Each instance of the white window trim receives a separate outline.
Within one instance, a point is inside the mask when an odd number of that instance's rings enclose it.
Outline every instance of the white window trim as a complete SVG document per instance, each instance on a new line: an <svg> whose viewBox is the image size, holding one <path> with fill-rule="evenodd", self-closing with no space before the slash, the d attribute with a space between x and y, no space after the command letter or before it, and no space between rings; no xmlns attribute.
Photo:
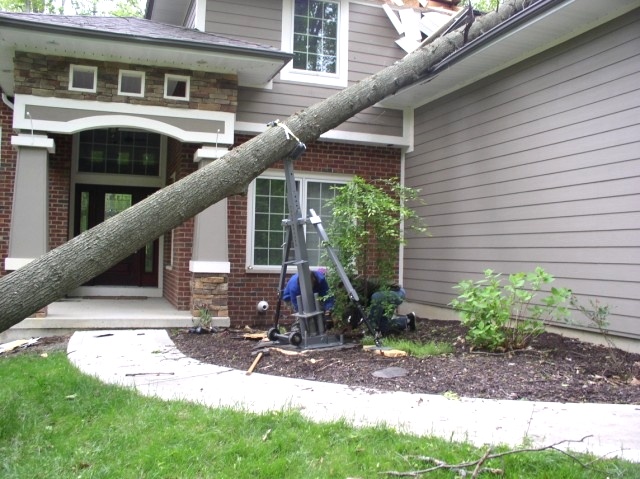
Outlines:
<svg viewBox="0 0 640 479"><path fill-rule="evenodd" d="M96 93L97 89L97 67L84 65L71 64L69 70L69 91L75 91ZM78 88L73 86L73 75L75 71L93 72L93 88L89 89L83 88Z"/></svg>
<svg viewBox="0 0 640 479"><path fill-rule="evenodd" d="M169 99L185 101L189 101L190 97L190 77L181 75L169 74L165 74L164 91L164 98ZM168 85L168 80L171 79L181 81L186 81L186 93L185 97L180 97L172 96L168 95L167 91Z"/></svg>
<svg viewBox="0 0 640 479"><path fill-rule="evenodd" d="M246 271L252 273L268 273L272 274L281 270L281 265L276 266L258 265L253 264L254 233L255 196L256 178L250 184L248 190L247 215L246 254ZM309 172L294 173L296 181L300 181L302 193L300 197L301 208L305 219L309 213L306 209L307 202L306 197L306 181L313 181L330 183L335 182L344 182L345 184L353 180L353 175L343 174L328 174ZM284 171L276 170L268 170L258 178L285 180L285 176Z"/></svg>
<svg viewBox="0 0 640 479"><path fill-rule="evenodd" d="M118 80L118 95L124 96L137 97L144 97L145 89L145 80L146 76L145 72L140 71L124 70L120 70ZM131 77L136 77L140 78L141 82L141 90L139 93L123 92L121 88L122 84L122 78L124 74Z"/></svg>
<svg viewBox="0 0 640 479"><path fill-rule="evenodd" d="M331 0L339 4L338 23L338 32L337 73L335 74L297 70L293 69L293 59L280 71L280 79L286 81L292 81L306 83L311 83L329 86L346 87L348 84L348 54L349 38L348 34L349 28L349 0ZM281 48L284 52L293 53L293 26L294 0L283 0L283 4Z"/></svg>

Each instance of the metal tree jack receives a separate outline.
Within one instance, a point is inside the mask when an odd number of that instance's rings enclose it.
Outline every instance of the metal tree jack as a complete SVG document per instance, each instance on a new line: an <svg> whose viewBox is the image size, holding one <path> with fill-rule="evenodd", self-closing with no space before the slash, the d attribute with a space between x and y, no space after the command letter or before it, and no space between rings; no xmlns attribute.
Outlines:
<svg viewBox="0 0 640 479"><path fill-rule="evenodd" d="M380 346L380 335L370 324L360 303L359 298L329 241L321 220L314 210L310 208L310 215L307 220L302 215L292 163L304 153L306 146L298 140L298 145L290 155L284 159L284 164L288 211L288 219L282 220L285 231L285 241L283 247L283 258L279 282L277 306L275 312L274 325L268 332L268 340L307 349L333 346L343 344L343 339L341 335L327 333L327 320L317 294L313 294L306 241L304 231L305 224L310 223L316 230L321 242L334 266L350 299L357 307L362 319L375 339L376 346ZM294 314L300 330L295 330L282 334L279 328L281 306L288 265L296 265L301 293L297 300L299 310ZM270 126L285 126L274 121ZM285 129L287 136L293 135L290 130ZM289 259L293 247L294 259Z"/></svg>

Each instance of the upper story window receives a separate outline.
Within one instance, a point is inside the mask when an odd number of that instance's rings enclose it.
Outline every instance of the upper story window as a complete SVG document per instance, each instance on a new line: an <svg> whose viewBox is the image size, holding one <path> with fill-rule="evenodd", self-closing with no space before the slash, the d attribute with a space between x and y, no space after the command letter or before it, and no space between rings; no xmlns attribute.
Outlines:
<svg viewBox="0 0 640 479"><path fill-rule="evenodd" d="M299 70L319 72L333 74L337 73L337 36L338 14L339 8L337 3L332 1L319 1L295 0L294 15L293 50L294 55L293 68Z"/></svg>
<svg viewBox="0 0 640 479"><path fill-rule="evenodd" d="M286 185L283 173L273 172L261 176L251 183L249 194L247 263L250 270L276 271L282 266L283 246L285 239L285 229L281 222L288 217ZM298 196L302 210L307 217L309 209L313 209L322 219L324 228L327 229L330 223L332 214L326 202L335 196L335 186L342 186L351 179L345 176L328 177L309 173L296 173ZM306 243L310 266L322 266L323 252L321 241L313 226L306 225Z"/></svg>
<svg viewBox="0 0 640 479"><path fill-rule="evenodd" d="M95 93L97 84L97 67L93 66L75 65L70 65L69 80L69 90Z"/></svg>
<svg viewBox="0 0 640 479"><path fill-rule="evenodd" d="M288 80L335 86L346 86L348 75L347 53L348 45L348 0L283 0L283 26L282 49L293 53L294 57L281 73L281 79Z"/></svg>
<svg viewBox="0 0 640 479"><path fill-rule="evenodd" d="M118 84L118 94L125 96L133 96L140 97L144 96L145 72L125 70L120 70Z"/></svg>
<svg viewBox="0 0 640 479"><path fill-rule="evenodd" d="M188 101L189 100L190 82L190 77L170 74L165 74L165 98Z"/></svg>

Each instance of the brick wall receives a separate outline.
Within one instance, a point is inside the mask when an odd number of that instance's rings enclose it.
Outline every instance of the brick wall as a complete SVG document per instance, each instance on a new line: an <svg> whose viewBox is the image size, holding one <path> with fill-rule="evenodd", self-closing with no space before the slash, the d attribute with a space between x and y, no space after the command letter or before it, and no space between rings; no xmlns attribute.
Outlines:
<svg viewBox="0 0 640 479"><path fill-rule="evenodd" d="M12 127L12 110L0 100L0 126L2 130L0 138L0 276L4 276L7 272L4 268L4 259L8 256L9 242L9 235L16 166L17 153L11 145L11 137L14 133Z"/></svg>
<svg viewBox="0 0 640 479"><path fill-rule="evenodd" d="M171 232L165 235L165 252L163 265L164 271L163 294L166 299L179 310L187 310L191 308L192 295L191 290L191 282L192 276L189 270L189 262L192 257L193 236L194 228L194 219L190 219L173 230L173 244ZM179 180L197 169L197 165L193 160L193 155L200 145L184 144L169 138L167 148L167 177L171 178L175 173L175 181Z"/></svg>
<svg viewBox="0 0 640 479"><path fill-rule="evenodd" d="M69 240L70 188L70 182L72 151L72 136L52 134L48 136L55 141L55 154L49 154L49 248L53 249L63 244Z"/></svg>
<svg viewBox="0 0 640 479"><path fill-rule="evenodd" d="M29 53L17 51L14 58L15 72L15 93L32 95L126 103L212 111L235 112L237 108L237 77L233 75L226 75L214 73L134 65L122 63L81 60L59 56L47 56L35 53ZM91 93L68 90L70 64L97 67L97 84L96 93ZM119 70L145 71L145 97L135 97L118 95ZM190 77L190 101L164 99L164 84L165 74L176 74Z"/></svg>
<svg viewBox="0 0 640 479"><path fill-rule="evenodd" d="M273 316L277 298L279 274L249 273L245 267L246 260L247 208L247 198L243 196L232 196L228 202L229 240L229 257L231 264L231 272L229 276L229 313L232 325L273 325ZM396 177L400 175L401 157L399 149L321 142L316 142L307 146L307 150L301 158L296 161L294 167L296 172L318 172L357 175L367 180ZM272 307L265 313L259 313L256 308L257 303L264 298ZM237 142L241 143L247 141L248 137L236 137ZM283 164L277 163L274 168L283 168ZM283 316L290 313L284 307Z"/></svg>

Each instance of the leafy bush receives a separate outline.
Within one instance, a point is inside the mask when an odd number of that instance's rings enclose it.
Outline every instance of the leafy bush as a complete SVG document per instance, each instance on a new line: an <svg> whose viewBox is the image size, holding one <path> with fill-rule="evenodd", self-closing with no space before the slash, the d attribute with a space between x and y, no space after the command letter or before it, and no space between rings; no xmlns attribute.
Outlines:
<svg viewBox="0 0 640 479"><path fill-rule="evenodd" d="M404 232L408 230L418 234L427 234L427 227L415 211L409 207L409 203L422 204L419 198L419 190L404 186L395 178L370 182L356 175L353 180L341 187L336 187L336 196L327 202L327 206L332 212L332 217L327 231L331 244L348 276L352 279L359 278L365 290L357 292L365 304L372 291L366 290L373 279L380 285L379 289L383 290L396 281L399 246L405 243ZM341 287L341 280L335 270L330 266L327 278L331 291L335 295L334 320L339 323L349 315L349 306L350 302L347 291ZM392 315L396 307L392 306L387 315Z"/></svg>
<svg viewBox="0 0 640 479"><path fill-rule="evenodd" d="M569 311L565 304L572 294L569 289L552 287L549 294L534 305L533 301L542 286L551 282L555 279L541 267L537 267L534 272L529 273L521 272L509 275L507 284L503 284L502 275L490 269L484 271L485 279L477 281L464 280L453 287L460 292L458 298L449 303L459 314L463 324L469 328L467 338L475 348L487 349L491 351L518 349L528 346L530 340L545 331L544 321L549 319L564 320L569 316Z"/></svg>

